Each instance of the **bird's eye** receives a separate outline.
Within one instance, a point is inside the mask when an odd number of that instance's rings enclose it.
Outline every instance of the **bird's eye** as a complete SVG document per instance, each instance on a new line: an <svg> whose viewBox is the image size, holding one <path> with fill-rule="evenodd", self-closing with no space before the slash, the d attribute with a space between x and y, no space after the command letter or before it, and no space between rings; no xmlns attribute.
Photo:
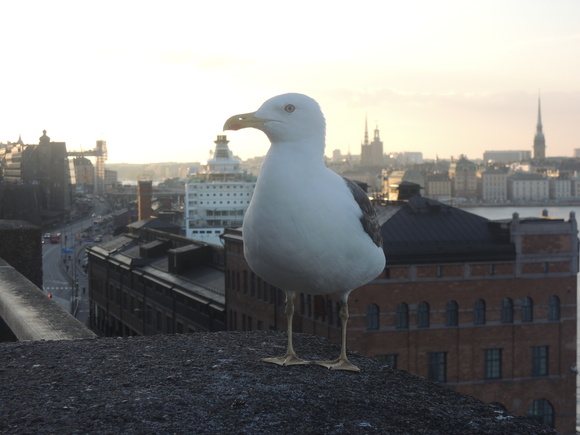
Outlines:
<svg viewBox="0 0 580 435"><path fill-rule="evenodd" d="M287 113L291 113L295 111L295 106L291 104L287 104L284 109Z"/></svg>

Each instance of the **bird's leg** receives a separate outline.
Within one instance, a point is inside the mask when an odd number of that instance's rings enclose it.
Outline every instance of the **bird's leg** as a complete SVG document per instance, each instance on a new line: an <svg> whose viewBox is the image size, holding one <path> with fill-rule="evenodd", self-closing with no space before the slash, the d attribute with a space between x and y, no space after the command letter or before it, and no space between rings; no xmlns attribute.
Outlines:
<svg viewBox="0 0 580 435"><path fill-rule="evenodd" d="M321 365L333 370L361 371L360 369L349 362L346 353L346 340L347 324L349 316L348 309L348 293L343 295L342 300L341 309L339 314L341 321L342 330L341 351L339 358L337 360L329 361L316 361L316 365Z"/></svg>
<svg viewBox="0 0 580 435"><path fill-rule="evenodd" d="M286 354L281 357L264 358L263 361L278 364L283 366L305 364L310 364L310 362L297 357L293 348L292 335L292 325L294 310L294 304L295 292L286 292L285 312L287 317L287 328L288 342Z"/></svg>

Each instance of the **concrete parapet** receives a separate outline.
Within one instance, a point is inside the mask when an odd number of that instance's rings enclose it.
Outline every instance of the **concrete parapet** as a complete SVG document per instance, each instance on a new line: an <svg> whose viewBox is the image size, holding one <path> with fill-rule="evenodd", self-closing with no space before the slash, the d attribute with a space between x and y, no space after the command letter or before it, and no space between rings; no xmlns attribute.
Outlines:
<svg viewBox="0 0 580 435"><path fill-rule="evenodd" d="M42 291L0 257L0 316L5 324L19 341L34 340L67 340L81 338L93 338L97 336L76 319L64 310L55 302L48 298Z"/></svg>
<svg viewBox="0 0 580 435"><path fill-rule="evenodd" d="M524 417L513 415L497 405L491 405L354 353L349 354L349 359L361 369L361 373L333 371L313 364L284 367L264 362L260 358L281 355L286 347L286 334L273 331L252 331L159 335L143 337L21 343L5 343L0 345L2 399L0 403L0 433L22 433L223 434L447 434L556 434L555 430ZM339 348L323 338L296 333L294 344L300 356L313 361L338 356Z"/></svg>

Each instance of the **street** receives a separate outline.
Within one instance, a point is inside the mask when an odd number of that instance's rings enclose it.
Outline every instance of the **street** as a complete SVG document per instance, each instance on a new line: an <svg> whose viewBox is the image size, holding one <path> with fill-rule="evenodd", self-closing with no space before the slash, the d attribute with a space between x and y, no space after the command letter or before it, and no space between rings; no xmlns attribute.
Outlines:
<svg viewBox="0 0 580 435"><path fill-rule="evenodd" d="M85 266L86 262L86 247L92 245L94 236L102 234L104 224L94 225L94 217L90 217L68 224L61 228L52 230L52 233L61 233L60 243L50 243L50 239L45 238L43 248L43 291L68 312L72 314L83 324L87 324L89 313L88 279ZM83 233L90 237L82 237Z"/></svg>

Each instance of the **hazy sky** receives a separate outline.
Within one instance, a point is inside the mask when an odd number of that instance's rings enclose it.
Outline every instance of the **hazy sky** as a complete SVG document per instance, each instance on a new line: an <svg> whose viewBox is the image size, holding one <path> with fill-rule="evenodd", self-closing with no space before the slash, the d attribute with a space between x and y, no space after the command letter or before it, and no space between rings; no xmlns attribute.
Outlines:
<svg viewBox="0 0 580 435"><path fill-rule="evenodd" d="M377 122L386 152L422 151L426 158L460 156L480 159L486 149L532 149L537 115L537 98L541 91L543 120L548 156L572 156L573 148L580 148L580 2L539 0L465 1L270 1L30 1L20 0L0 3L0 142L16 141L21 134L24 143L36 143L45 128L53 141L66 141L68 149L92 149L99 138L107 141L110 162L205 161L226 119L234 114L256 110L268 97L287 92L303 92L318 100L327 120L327 156L335 149L359 154L367 114L371 136ZM243 159L266 153L269 144L264 134L250 129L227 133L231 149Z"/></svg>

